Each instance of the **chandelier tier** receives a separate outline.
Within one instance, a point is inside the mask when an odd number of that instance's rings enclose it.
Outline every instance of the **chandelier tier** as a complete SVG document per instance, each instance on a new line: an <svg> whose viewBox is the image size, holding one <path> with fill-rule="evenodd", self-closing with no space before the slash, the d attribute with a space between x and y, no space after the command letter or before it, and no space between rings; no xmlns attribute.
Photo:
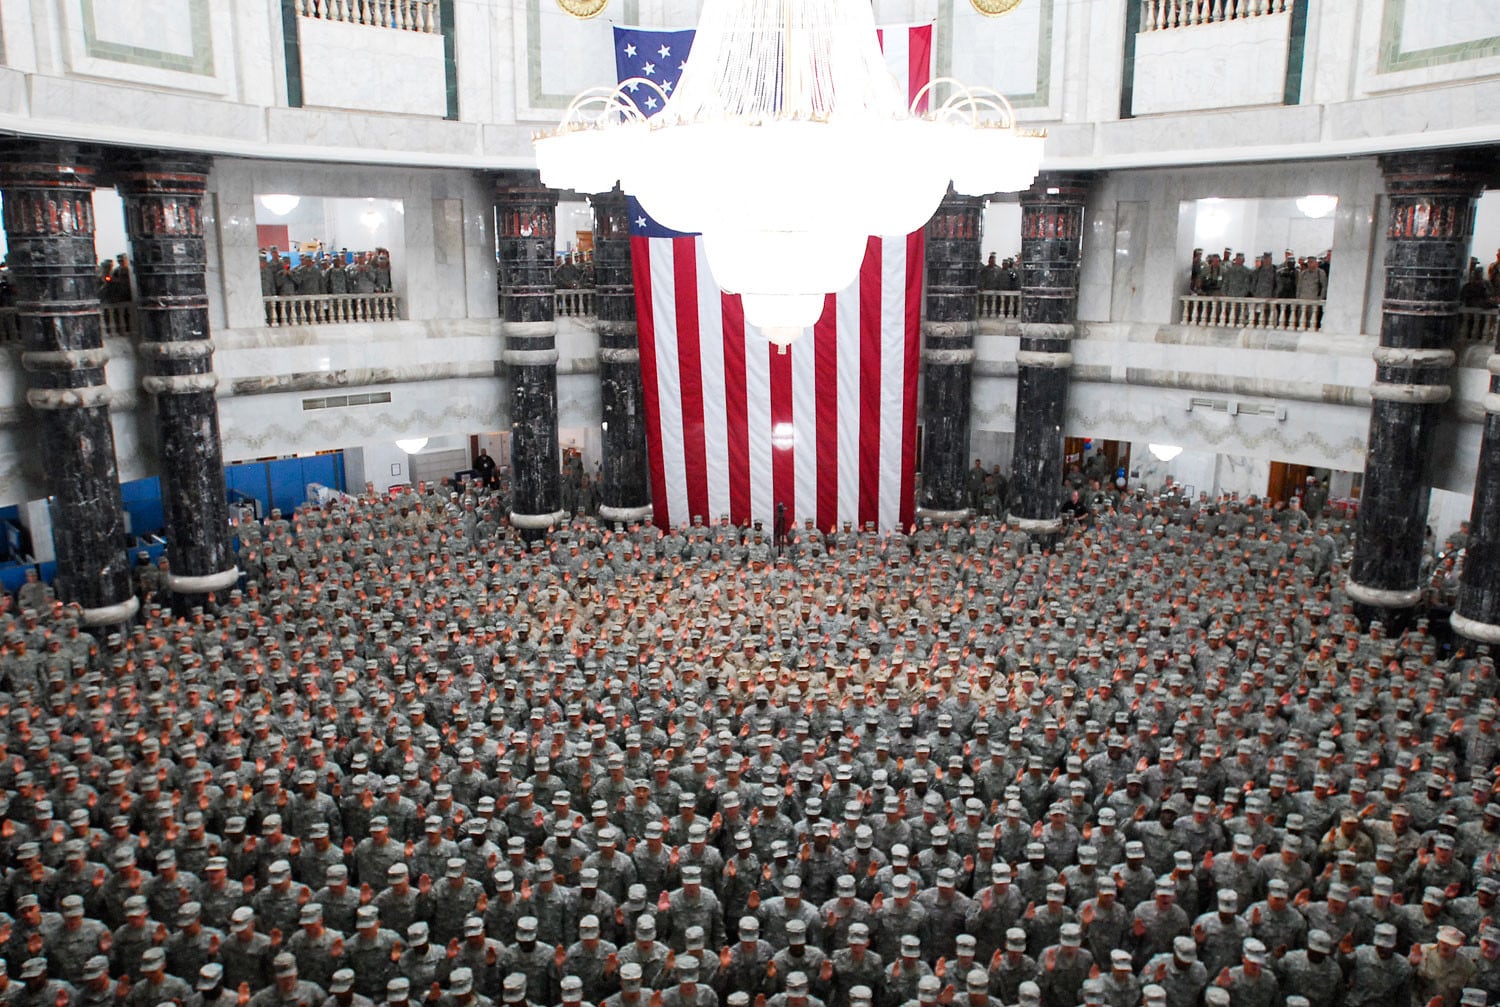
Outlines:
<svg viewBox="0 0 1500 1007"><path fill-rule="evenodd" d="M1041 159L1042 137L1019 131L1010 105L1000 93L936 79L911 100L884 64L869 0L706 0L693 45L676 89L669 94L646 77L582 93L570 105L556 131L535 138L538 165L544 185L583 192L605 191L618 182L662 227L702 235L709 266L720 288L743 295L745 318L781 346L818 320L826 296L855 280L869 236L900 235L919 229L930 218L951 182L956 192L973 196L1025 188L1034 180ZM648 120L641 107L661 108Z"/></svg>

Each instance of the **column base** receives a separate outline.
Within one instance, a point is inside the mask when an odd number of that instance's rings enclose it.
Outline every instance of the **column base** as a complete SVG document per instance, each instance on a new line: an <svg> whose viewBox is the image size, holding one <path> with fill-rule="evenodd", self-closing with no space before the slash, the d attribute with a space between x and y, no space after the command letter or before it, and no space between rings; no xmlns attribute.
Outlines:
<svg viewBox="0 0 1500 1007"><path fill-rule="evenodd" d="M509 515L510 523L516 528L528 530L544 530L554 525L564 523L568 513L562 509L554 512L541 514L521 514L513 512Z"/></svg>
<svg viewBox="0 0 1500 1007"><path fill-rule="evenodd" d="M1477 642L1500 645L1500 625L1482 622L1463 615L1455 610L1450 616L1450 625L1455 632L1464 637Z"/></svg>
<svg viewBox="0 0 1500 1007"><path fill-rule="evenodd" d="M80 611L80 621L85 626L113 625L128 622L139 612L140 603L138 598L133 595L122 602L112 605L89 609L85 608Z"/></svg>
<svg viewBox="0 0 1500 1007"><path fill-rule="evenodd" d="M1064 522L1061 518L1047 519L1034 519L1021 517L1013 514L1007 514L1006 523L1025 533L1032 534L1056 534L1062 531Z"/></svg>
<svg viewBox="0 0 1500 1007"><path fill-rule="evenodd" d="M205 594L231 587L237 584L242 573L237 567L217 573L199 576L179 575L168 572L165 586L169 591L180 594Z"/></svg>
<svg viewBox="0 0 1500 1007"><path fill-rule="evenodd" d="M1421 588L1405 589L1386 589L1367 587L1350 580L1345 583L1345 591L1355 602L1375 608L1390 609L1400 609L1414 607L1420 602L1422 595Z"/></svg>
<svg viewBox="0 0 1500 1007"><path fill-rule="evenodd" d="M973 511L967 508L952 510L946 510L918 507L915 512L915 517L918 522L928 518L937 523L956 523L969 521Z"/></svg>
<svg viewBox="0 0 1500 1007"><path fill-rule="evenodd" d="M608 522L630 524L646 520L653 516L654 510L653 505L648 504L638 507L615 507L607 505L600 505L598 512L599 520Z"/></svg>

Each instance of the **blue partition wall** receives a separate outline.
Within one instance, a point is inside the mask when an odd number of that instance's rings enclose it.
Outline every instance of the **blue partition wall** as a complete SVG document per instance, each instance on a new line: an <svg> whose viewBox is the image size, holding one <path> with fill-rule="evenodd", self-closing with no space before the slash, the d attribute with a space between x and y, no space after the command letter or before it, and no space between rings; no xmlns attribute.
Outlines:
<svg viewBox="0 0 1500 1007"><path fill-rule="evenodd" d="M161 534L165 530L161 489L159 477L150 477L121 484L122 501L125 511L129 514L131 534L138 538L142 538Z"/></svg>
<svg viewBox="0 0 1500 1007"><path fill-rule="evenodd" d="M226 467L226 482L231 499L242 503L251 500L255 501L260 515L265 516L274 508L287 514L307 501L307 486L314 483L342 491L345 487L344 457L341 451L312 457L237 464Z"/></svg>
<svg viewBox="0 0 1500 1007"><path fill-rule="evenodd" d="M226 484L230 500L242 504L254 500L258 514L264 517L275 507L288 514L307 501L307 487L314 483L341 491L346 485L343 452L335 452L311 457L252 462L225 466ZM152 477L121 484L122 503L130 518L131 535L130 560L134 567L139 552L146 551L154 564L166 550L165 529L160 479ZM55 574L56 563L0 562L0 586L12 593L24 582L26 569L37 568L42 580L50 582ZM8 541L12 531L20 531L19 507L0 508L0 531L6 531Z"/></svg>

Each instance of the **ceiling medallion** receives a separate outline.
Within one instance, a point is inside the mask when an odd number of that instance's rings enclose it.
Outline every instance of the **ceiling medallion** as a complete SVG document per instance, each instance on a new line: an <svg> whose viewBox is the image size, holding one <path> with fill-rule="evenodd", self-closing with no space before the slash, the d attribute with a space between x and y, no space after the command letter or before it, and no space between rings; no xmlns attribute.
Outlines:
<svg viewBox="0 0 1500 1007"><path fill-rule="evenodd" d="M972 6L980 13L986 16L993 17L1002 16L1011 12L1020 4L1021 0L971 0Z"/></svg>
<svg viewBox="0 0 1500 1007"><path fill-rule="evenodd" d="M566 13L578 19L588 19L599 15L607 6L608 0L557 0L558 6ZM1019 0L1011 0L1012 6Z"/></svg>

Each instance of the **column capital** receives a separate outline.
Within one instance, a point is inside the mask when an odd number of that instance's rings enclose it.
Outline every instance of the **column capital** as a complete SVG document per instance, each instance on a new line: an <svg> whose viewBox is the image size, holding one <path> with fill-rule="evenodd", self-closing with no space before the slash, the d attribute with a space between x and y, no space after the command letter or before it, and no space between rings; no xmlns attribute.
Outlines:
<svg viewBox="0 0 1500 1007"><path fill-rule="evenodd" d="M559 197L559 191L543 185L538 171L517 169L502 171L493 175L495 200L523 200L556 205Z"/></svg>
<svg viewBox="0 0 1500 1007"><path fill-rule="evenodd" d="M40 183L60 179L70 179L81 185L93 185L100 158L99 150L92 145L68 141L26 137L0 138L0 178L6 186L29 181Z"/></svg>
<svg viewBox="0 0 1500 1007"><path fill-rule="evenodd" d="M593 209L595 241L614 239L629 240L629 209L628 196L617 186L610 191L591 194L590 199Z"/></svg>
<svg viewBox="0 0 1500 1007"><path fill-rule="evenodd" d="M1389 192L1470 194L1500 180L1495 153L1492 148L1444 148L1432 150L1410 151L1380 155L1378 161Z"/></svg>
<svg viewBox="0 0 1500 1007"><path fill-rule="evenodd" d="M1078 171L1064 172L1043 172L1039 173L1032 185L1018 194L1020 202L1024 205L1035 203L1084 203L1099 174L1095 172Z"/></svg>
<svg viewBox="0 0 1500 1007"><path fill-rule="evenodd" d="M205 191L213 160L211 156L175 151L145 149L109 150L101 163L100 182L113 182L122 192L184 191L193 194L200 194Z"/></svg>

